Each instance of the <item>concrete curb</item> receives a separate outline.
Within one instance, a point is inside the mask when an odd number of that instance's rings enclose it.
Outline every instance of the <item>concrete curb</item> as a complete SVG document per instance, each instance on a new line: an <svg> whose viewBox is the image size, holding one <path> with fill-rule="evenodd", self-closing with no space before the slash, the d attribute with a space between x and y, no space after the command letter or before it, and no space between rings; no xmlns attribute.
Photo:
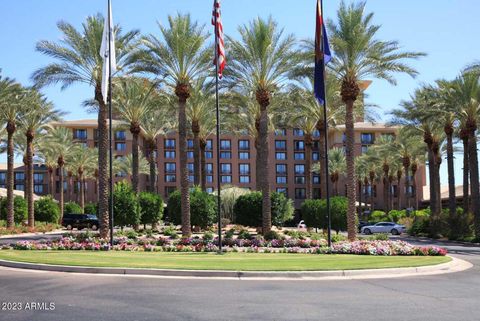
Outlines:
<svg viewBox="0 0 480 321"><path fill-rule="evenodd" d="M16 234L4 235L0 236L0 239L4 239L17 238L21 239L22 237L37 236L47 235L58 234L62 234L66 231L62 230L56 230L54 231L48 232L42 233L44 232L26 233Z"/></svg>
<svg viewBox="0 0 480 321"><path fill-rule="evenodd" d="M114 268L92 267L67 266L59 265L37 264L0 260L0 266L9 268L35 270L39 271L60 272L115 275L153 277L180 278L202 278L225 279L250 280L308 280L361 279L384 278L393 278L411 276L424 276L458 272L466 270L473 266L471 263L451 256L451 261L446 263L430 266L399 268L356 270L322 271L288 272L264 272L262 271L254 272L203 270L179 270L157 269L133 268Z"/></svg>

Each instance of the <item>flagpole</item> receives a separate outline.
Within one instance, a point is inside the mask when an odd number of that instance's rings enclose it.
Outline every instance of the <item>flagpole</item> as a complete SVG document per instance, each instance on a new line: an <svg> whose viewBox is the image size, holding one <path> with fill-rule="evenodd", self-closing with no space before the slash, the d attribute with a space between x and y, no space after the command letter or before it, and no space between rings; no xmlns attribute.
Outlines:
<svg viewBox="0 0 480 321"><path fill-rule="evenodd" d="M109 176L110 196L109 200L110 236L110 244L113 248L114 227L113 198L114 187L113 180L113 137L112 114L112 63L111 56L112 58L111 45L112 38L111 21L111 0L108 0L108 27L109 59L109 88L108 93L109 111L108 109L109 117Z"/></svg>
<svg viewBox="0 0 480 321"><path fill-rule="evenodd" d="M328 246L331 247L331 215L330 192L329 167L328 146L329 142L328 135L327 105L326 82L326 77L325 58L323 58L322 63L324 82L324 89L325 93L323 111L323 117L324 125L323 127L325 132L324 137L324 161L325 175L326 181L325 183L326 191L327 221L327 236ZM322 54L326 53L325 52L323 37L327 37L323 32L323 25L321 25L323 38L322 36L321 42ZM320 4L322 16L322 24L324 24L323 17L323 0L320 0Z"/></svg>
<svg viewBox="0 0 480 321"><path fill-rule="evenodd" d="M219 63L218 40L218 15L215 10L217 7L217 1L215 0L214 7L214 15L215 37L215 81L216 115L216 145L217 181L217 206L218 228L219 254L223 253L222 252L222 233L221 210L221 194L220 157L220 122L219 99Z"/></svg>

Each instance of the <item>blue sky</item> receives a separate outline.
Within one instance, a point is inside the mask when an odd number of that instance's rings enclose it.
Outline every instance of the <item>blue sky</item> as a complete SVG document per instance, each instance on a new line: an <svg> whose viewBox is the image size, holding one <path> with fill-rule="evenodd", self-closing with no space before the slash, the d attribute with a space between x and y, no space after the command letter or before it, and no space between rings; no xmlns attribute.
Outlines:
<svg viewBox="0 0 480 321"><path fill-rule="evenodd" d="M439 78L454 78L464 66L480 58L480 43L477 38L480 22L477 16L480 9L480 2L476 0L406 0L400 1L368 0L366 10L375 12L374 23L383 25L378 34L379 38L387 40L398 40L404 49L426 52L428 56L411 64L421 73L415 80L405 76L398 76L398 85L394 87L384 82L375 81L368 91L369 101L380 106L383 120L388 119L388 112L397 106L402 99L408 99L410 93L422 82L431 82ZM56 21L65 20L79 27L87 16L100 12L105 13L106 0L2 0L0 15L0 42L2 46L0 53L0 67L2 75L14 78L25 85L31 84L30 75L36 69L48 63L50 59L35 52L35 43L40 40L59 40L61 36L56 27ZM223 16L225 33L235 36L237 26L246 23L257 16L266 17L270 15L289 33L293 33L299 38L313 37L316 0L223 0ZM210 27L212 0L113 0L113 10L114 22L121 24L124 30L139 29L144 33L157 33L157 22L165 23L167 16L176 12L191 13L194 18ZM79 105L82 101L92 96L92 89L85 86L75 85L62 92L58 86L45 89L45 94L55 103L56 107L69 112L66 119L93 118ZM324 0L325 17L334 19L340 1ZM460 163L457 167L457 184L461 184ZM442 183L446 183L446 175L442 174Z"/></svg>

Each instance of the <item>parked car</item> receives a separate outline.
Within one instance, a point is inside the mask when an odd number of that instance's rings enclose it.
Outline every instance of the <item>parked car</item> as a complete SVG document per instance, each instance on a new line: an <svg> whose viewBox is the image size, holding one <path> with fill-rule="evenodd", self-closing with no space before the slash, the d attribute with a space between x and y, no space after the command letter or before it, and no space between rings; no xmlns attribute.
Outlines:
<svg viewBox="0 0 480 321"><path fill-rule="evenodd" d="M99 222L96 215L88 214L64 214L62 221L62 225L69 230L76 228L79 230L86 228L92 229L93 230L97 230L99 226Z"/></svg>
<svg viewBox="0 0 480 321"><path fill-rule="evenodd" d="M375 223L371 222L363 221L359 221L358 228L358 232L361 232L363 227L368 226L375 225Z"/></svg>
<svg viewBox="0 0 480 321"><path fill-rule="evenodd" d="M307 227L304 221L305 220L301 220L297 226L298 229L306 229Z"/></svg>
<svg viewBox="0 0 480 321"><path fill-rule="evenodd" d="M393 222L381 222L373 225L368 225L361 228L361 233L368 235L374 233L390 233L394 235L398 235L403 233L406 232L406 228L404 225L400 225Z"/></svg>

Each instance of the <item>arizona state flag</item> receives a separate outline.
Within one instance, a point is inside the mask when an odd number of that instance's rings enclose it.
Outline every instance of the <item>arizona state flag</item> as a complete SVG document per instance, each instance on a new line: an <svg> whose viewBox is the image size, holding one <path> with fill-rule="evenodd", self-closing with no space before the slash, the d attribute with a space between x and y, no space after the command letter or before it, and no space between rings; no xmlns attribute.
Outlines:
<svg viewBox="0 0 480 321"><path fill-rule="evenodd" d="M330 49L323 18L322 13L322 7L321 0L317 0L316 30L315 43L315 65L314 86L314 90L315 96L321 105L324 105L325 101L326 92L325 73L325 65L332 59Z"/></svg>

